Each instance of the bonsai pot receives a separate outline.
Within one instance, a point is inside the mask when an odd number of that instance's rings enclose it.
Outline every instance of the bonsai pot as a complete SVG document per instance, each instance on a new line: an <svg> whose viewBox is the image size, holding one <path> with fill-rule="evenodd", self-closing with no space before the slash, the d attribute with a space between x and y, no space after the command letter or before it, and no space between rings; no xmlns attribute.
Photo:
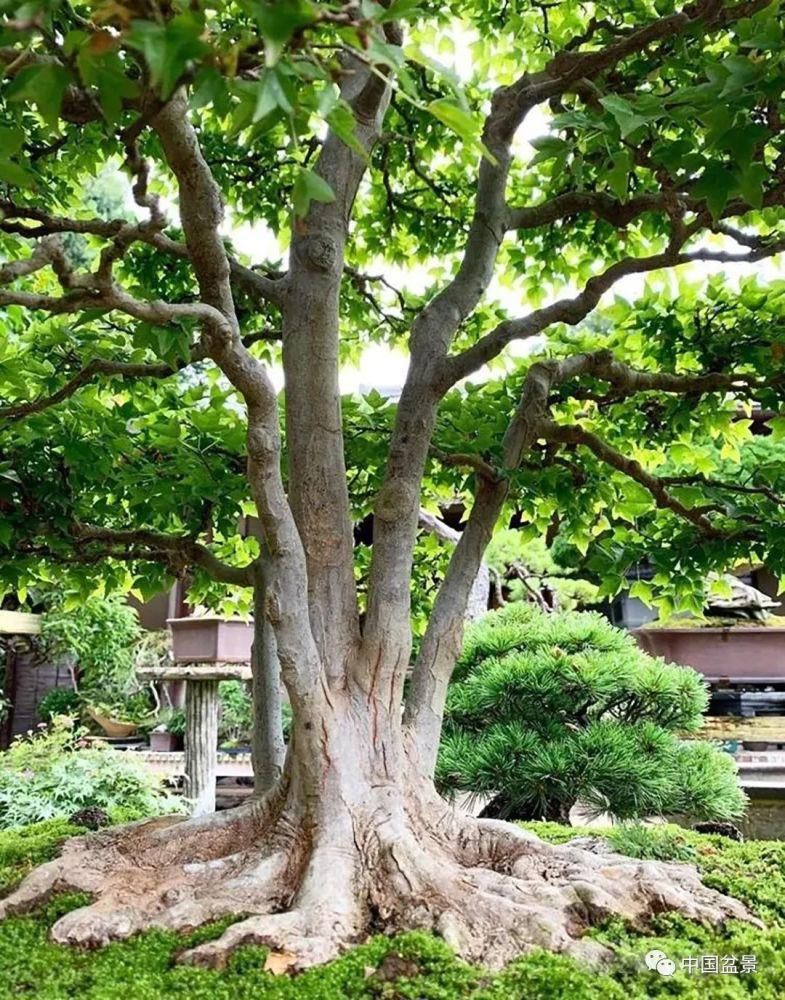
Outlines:
<svg viewBox="0 0 785 1000"><path fill-rule="evenodd" d="M227 619L216 616L204 616L169 619L167 623L172 633L173 660L182 663L215 662L238 663L250 661L253 638L253 623L240 619Z"/></svg>
<svg viewBox="0 0 785 1000"><path fill-rule="evenodd" d="M115 719L101 714L101 712L92 707L88 707L88 713L93 720L100 726L108 737L115 738L123 738L128 737L134 734L138 728L138 724Z"/></svg>
<svg viewBox="0 0 785 1000"><path fill-rule="evenodd" d="M158 731L152 730L149 735L149 742L150 750L154 752L172 752L178 749L179 738L176 734L166 731Z"/></svg>
<svg viewBox="0 0 785 1000"><path fill-rule="evenodd" d="M642 649L669 662L692 667L713 683L769 684L785 682L785 626L741 626L707 627L640 628L632 631Z"/></svg>

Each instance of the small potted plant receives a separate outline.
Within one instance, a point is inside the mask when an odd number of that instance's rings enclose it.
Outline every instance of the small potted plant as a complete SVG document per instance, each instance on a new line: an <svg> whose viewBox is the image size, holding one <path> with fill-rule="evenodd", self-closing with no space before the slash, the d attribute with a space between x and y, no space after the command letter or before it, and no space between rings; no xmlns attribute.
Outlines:
<svg viewBox="0 0 785 1000"><path fill-rule="evenodd" d="M150 731L149 738L150 750L154 752L173 752L181 749L185 730L185 716L183 711L179 709L172 709L165 713L160 722Z"/></svg>
<svg viewBox="0 0 785 1000"><path fill-rule="evenodd" d="M97 698L88 704L87 712L109 738L126 738L133 735L143 725L149 722L152 712L149 693L142 689L125 694L106 695L102 700Z"/></svg>

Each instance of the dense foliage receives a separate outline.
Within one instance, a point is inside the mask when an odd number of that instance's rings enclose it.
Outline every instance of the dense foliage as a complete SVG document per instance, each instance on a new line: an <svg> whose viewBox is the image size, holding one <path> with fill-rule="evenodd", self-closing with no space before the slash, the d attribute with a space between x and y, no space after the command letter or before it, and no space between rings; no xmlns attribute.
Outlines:
<svg viewBox="0 0 785 1000"><path fill-rule="evenodd" d="M48 723L58 716L65 716L73 719L80 718L83 706L82 700L78 692L70 688L56 687L47 692L38 704L37 714L42 722Z"/></svg>
<svg viewBox="0 0 785 1000"><path fill-rule="evenodd" d="M505 428L535 363L602 350L646 373L739 373L735 392L631 390L593 370L562 379L551 391L554 420L581 428L571 441L539 443L515 473L504 514L539 538L546 529L588 555L606 593L619 589L625 568L647 556L657 571L647 593L697 605L706 569L766 558L777 573L784 568L777 467L746 477L749 405L778 410L777 370L785 342L781 282L706 276L689 261L704 257L725 267L774 255L780 240L781 13L779 4L754 3L704 44L702 28L629 55L585 88L566 86L521 135L508 183L509 233L499 250L499 282L463 321L454 347L467 349L546 297L561 306L520 329L522 338L547 330L549 342L526 356L490 354L490 368L447 394L440 408L420 498L426 507L458 497L471 506L474 468L453 458L469 453L499 468ZM204 150L229 211L229 229L254 225L258 273L278 275L281 255L310 201L333 197L311 165L326 123L350 144L353 112L334 81L348 49L396 77L385 133L368 158L367 180L358 195L341 296L341 364L351 365L371 343L403 347L417 311L456 269L476 192L479 120L493 86L512 83L522 71L539 74L569 38L598 53L639 26L679 16L679 3L616 3L611 17L594 19L577 3L429 7L407 3L336 10L324 4L174 5L165 24L130 6L81 4L31 3L0 32L7 73L0 96L2 212L0 254L7 262L28 258L31 237L61 233L73 266L95 269L113 224L139 220L150 207L134 189L142 153L154 168L153 193L174 202L174 185L158 142L137 112L143 87L162 99L183 83ZM237 527L253 509L244 475L244 425L236 393L207 358L182 371L197 331L188 317L167 324L99 308L26 310L15 283L1 316L4 412L0 476L4 588L24 593L54 563L84 595L98 586L151 593L192 560L155 538L85 537L78 527L186 534L234 566L254 558L258 542ZM373 510L396 407L375 390L345 397L343 408L353 514L358 521ZM114 261L115 277L142 299L192 302L196 284L187 263L145 231ZM279 316L246 282L235 289L241 332L256 356L277 366L281 359ZM607 283L662 267L681 266L680 284L631 285L615 302L561 308L566 290L615 265ZM227 589L201 565L191 565L196 597L217 603ZM38 269L31 287L53 301L61 291L57 275ZM414 589L418 617L435 590L428 571ZM661 476L667 493L652 494L652 480L619 460L620 455ZM431 541L421 554L441 574L447 559ZM382 37L378 29L398 17L405 37ZM681 514L709 506L712 526ZM357 554L362 596L370 553ZM176 220L163 220L167 237L181 239ZM687 259L668 252L685 237ZM250 262L241 249L232 248L239 266Z"/></svg>
<svg viewBox="0 0 785 1000"><path fill-rule="evenodd" d="M240 743L249 744L252 726L252 707L251 696L247 685L240 681L224 681L219 684L220 709L219 722L219 742L234 744Z"/></svg>
<svg viewBox="0 0 785 1000"><path fill-rule="evenodd" d="M547 609L570 610L595 603L597 588L591 581L581 578L568 566L559 565L544 538L531 538L527 540L521 531L514 529L499 530L492 539L486 552L486 562L496 577L495 584L500 589L502 600L525 601Z"/></svg>
<svg viewBox="0 0 785 1000"><path fill-rule="evenodd" d="M130 819L181 811L182 803L165 792L160 781L128 753L121 753L100 742L88 745L83 739L84 733L60 719L47 729L16 739L8 750L0 753L0 828L5 829L49 819L66 819L79 810L89 807L96 807L110 812L120 810Z"/></svg>
<svg viewBox="0 0 785 1000"><path fill-rule="evenodd" d="M418 933L391 939L378 937L352 950L336 962L293 978L265 971L266 950L252 947L242 949L221 973L175 965L172 959L182 948L221 931L220 924L183 937L157 930L97 951L81 951L55 946L46 939L48 926L59 914L84 902L80 897L57 898L36 916L10 919L0 925L0 978L9 996L32 995L47 1000L77 995L81 1000L157 1000L188 995L196 1000L626 1000L652 1000L657 997L696 1000L780 1000L785 981L785 845L779 842L734 843L722 837L698 835L673 827L630 830L624 827L607 831L613 849L639 856L697 863L705 882L743 899L766 924L765 930L735 923L722 930L671 917L661 917L643 934L612 922L595 934L618 953L610 969L595 971L571 959L535 950L495 976L459 962L440 941ZM52 856L63 838L82 831L61 821L0 832L0 890L15 883L30 867ZM670 979L645 968L644 955L656 947L679 963L683 957L756 955L757 971L744 975L700 974L679 969ZM576 830L549 824L534 824L533 829L546 839L562 843L576 836Z"/></svg>
<svg viewBox="0 0 785 1000"><path fill-rule="evenodd" d="M515 604L489 614L471 627L448 696L446 721L437 774L442 789L490 798L487 813L514 818L565 819L577 800L587 808L625 818L681 812L702 818L729 818L742 814L745 800L736 780L734 759L705 742L681 740L680 735L698 729L708 701L703 679L689 668L666 664L645 654L628 635L594 612L546 614L528 605Z"/></svg>
<svg viewBox="0 0 785 1000"><path fill-rule="evenodd" d="M113 693L122 694L134 685L133 646L141 634L136 611L120 597L91 597L85 600L65 600L57 603L42 616L41 637L50 656L66 658L73 664L79 679L79 686L86 696L98 692L105 698Z"/></svg>

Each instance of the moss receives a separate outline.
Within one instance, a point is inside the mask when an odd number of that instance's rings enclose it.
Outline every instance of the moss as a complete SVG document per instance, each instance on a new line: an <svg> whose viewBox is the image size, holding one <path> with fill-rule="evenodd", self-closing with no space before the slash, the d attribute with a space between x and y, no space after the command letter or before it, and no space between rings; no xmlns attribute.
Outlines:
<svg viewBox="0 0 785 1000"><path fill-rule="evenodd" d="M615 961L601 972L566 957L534 950L494 976L459 961L442 941L422 933L373 938L330 964L295 977L273 975L265 971L266 949L254 947L240 949L221 972L176 965L179 951L221 933L230 919L181 935L155 930L95 951L62 948L48 940L48 926L66 911L85 902L77 893L56 898L37 914L0 922L0 1000L30 996L40 1000L185 1000L449 1000L641 1000L678 997L687 1000L778 1000L785 996L785 842L736 843L721 837L700 835L671 826L649 827L624 826L598 832L609 837L615 848L641 857L694 858L708 884L742 898L766 923L765 930L736 922L725 928L705 927L676 916L660 916L645 935L614 919L592 932L592 936L615 950ZM76 831L60 821L0 833L0 884L15 881L20 872L53 855L64 837ZM749 975L691 975L680 970L668 978L646 970L643 956L654 947L676 960L703 955L756 955L759 970ZM528 826L550 842L564 842L576 836L577 830L543 823Z"/></svg>
<svg viewBox="0 0 785 1000"><path fill-rule="evenodd" d="M19 827L0 832L0 895L5 894L14 886L34 867L54 857L64 840L84 831L65 820L54 819L24 827Z"/></svg>

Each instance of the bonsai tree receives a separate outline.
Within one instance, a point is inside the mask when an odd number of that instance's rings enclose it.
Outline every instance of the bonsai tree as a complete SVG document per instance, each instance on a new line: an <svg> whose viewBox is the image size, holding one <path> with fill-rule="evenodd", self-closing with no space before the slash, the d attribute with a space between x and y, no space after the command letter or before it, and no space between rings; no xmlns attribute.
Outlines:
<svg viewBox="0 0 785 1000"><path fill-rule="evenodd" d="M607 300L622 279L701 263L757 265L785 248L780 3L763 0L621 3L602 19L574 0L550 4L469 3L420 11L411 4L61 3L0 6L0 119L2 375L0 494L3 580L18 591L56 564L85 580L98 573L118 588L193 567L245 593L276 652L292 707L291 737L283 770L266 793L227 815L143 826L73 843L0 905L0 915L28 908L60 886L88 891L93 901L54 923L54 939L95 945L149 926L187 927L242 912L222 936L183 953L183 961L220 963L237 944L255 941L290 952L300 967L326 959L373 929L424 928L440 932L467 958L498 966L532 945L580 952L580 935L601 912L643 918L666 907L717 922L744 909L706 888L691 871L624 864L541 844L513 826L450 811L432 784L447 686L459 652L468 597L494 526L514 508L540 534L554 524L579 548L599 543L596 570L611 590L642 549L656 549L658 586L669 600L696 600L707 571L753 556L784 572L783 503L771 489L741 495L709 465L673 481L659 468L665 450L713 435L732 451L747 433L744 406L782 407L782 287L701 279L695 289L646 288L633 303ZM408 350L410 363L387 433L377 434L375 406L364 408L372 445L351 477L340 374L373 341ZM422 499L458 490L468 511L413 660L412 569ZM111 159L127 173L134 218L104 216L84 205L85 181ZM358 481L373 518L359 590L353 529ZM254 260L242 254L226 234L255 226ZM429 54L453 43L464 80ZM84 264L67 255L62 236L85 235ZM253 543L236 530L240 515L259 519ZM509 347L544 336L542 350L524 358Z"/></svg>
<svg viewBox="0 0 785 1000"><path fill-rule="evenodd" d="M725 820L740 816L746 800L737 783L735 764L729 755L705 743L684 741L679 735L699 729L708 697L703 679L691 669L664 663L645 654L630 637L598 614L573 612L549 614L520 603L490 613L470 628L448 692L444 732L437 768L437 783L447 791L491 797L482 814L512 819L544 819L566 822L576 802L623 819L682 812L700 819Z"/></svg>
<svg viewBox="0 0 785 1000"><path fill-rule="evenodd" d="M525 538L518 529L497 530L487 549L486 559L492 574L495 600L499 607L507 601L526 601L545 610L570 610L595 602L597 586L579 577L570 567L563 567L558 564L544 538Z"/></svg>

